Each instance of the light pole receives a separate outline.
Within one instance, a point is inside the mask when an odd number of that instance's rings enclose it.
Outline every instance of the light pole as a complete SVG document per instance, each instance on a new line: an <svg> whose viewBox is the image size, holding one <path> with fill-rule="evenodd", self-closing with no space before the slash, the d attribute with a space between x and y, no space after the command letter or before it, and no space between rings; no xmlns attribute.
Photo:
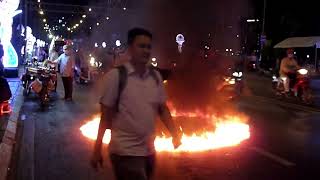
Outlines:
<svg viewBox="0 0 320 180"><path fill-rule="evenodd" d="M266 7L267 3L266 5L266 0L264 0L263 13L263 17L262 30L262 34L266 33L265 32L265 25L266 11Z"/></svg>
<svg viewBox="0 0 320 180"><path fill-rule="evenodd" d="M262 29L260 37L260 56L258 64L259 69L260 67L260 66L262 59L262 52L264 44L263 40L264 42L266 39L265 33L265 29L266 13L266 8L267 4L266 0L264 0L263 11Z"/></svg>

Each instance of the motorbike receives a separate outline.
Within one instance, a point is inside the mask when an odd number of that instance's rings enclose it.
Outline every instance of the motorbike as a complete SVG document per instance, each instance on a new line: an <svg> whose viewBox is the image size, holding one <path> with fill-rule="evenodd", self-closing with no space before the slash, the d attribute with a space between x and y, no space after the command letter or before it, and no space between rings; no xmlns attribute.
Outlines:
<svg viewBox="0 0 320 180"><path fill-rule="evenodd" d="M243 87L243 73L242 71L234 70L236 71L231 71L233 72L228 74L230 75L223 76L222 79L217 87L217 91L228 100L232 100L237 99L241 95ZM231 70L230 68L229 71Z"/></svg>
<svg viewBox="0 0 320 180"><path fill-rule="evenodd" d="M254 72L252 71L257 71L257 66L255 61L249 61L247 65L247 68L248 70Z"/></svg>
<svg viewBox="0 0 320 180"><path fill-rule="evenodd" d="M312 91L310 85L310 80L307 69L302 68L302 69L297 70L295 74L293 74L289 75L289 79L285 77L276 77L274 74L272 82L272 86L275 91L277 96L279 96L287 98L294 98L304 103L309 105L313 104L314 99L313 98ZM284 82L286 81L288 80L290 85L290 89L289 93L286 93L284 89Z"/></svg>
<svg viewBox="0 0 320 180"><path fill-rule="evenodd" d="M89 68L76 68L75 71L75 81L80 84L87 84L89 81Z"/></svg>
<svg viewBox="0 0 320 180"><path fill-rule="evenodd" d="M102 77L105 73L104 66L103 67L103 62L98 60L93 57L91 57L89 63L90 61L90 65L88 71L88 80L93 81L93 82L96 81Z"/></svg>
<svg viewBox="0 0 320 180"><path fill-rule="evenodd" d="M37 69L35 68L30 67L28 68L27 68L25 72L22 76L21 79L22 85L24 89L23 90L23 94L25 97L29 96L29 95L31 91L30 83L31 84L35 79L36 81L37 75Z"/></svg>
<svg viewBox="0 0 320 180"><path fill-rule="evenodd" d="M26 70L25 74L22 76L21 80L24 88L23 93L26 98L30 94L32 90L33 91L37 94L39 95L40 101L40 107L43 109L48 105L50 92L55 90L55 84L57 80L57 75L54 68L48 68L39 66L37 67L27 67Z"/></svg>

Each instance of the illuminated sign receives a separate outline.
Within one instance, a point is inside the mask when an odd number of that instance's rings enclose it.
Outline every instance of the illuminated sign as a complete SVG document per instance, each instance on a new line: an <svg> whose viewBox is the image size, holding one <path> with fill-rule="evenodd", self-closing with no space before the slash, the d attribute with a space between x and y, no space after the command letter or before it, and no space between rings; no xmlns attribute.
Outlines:
<svg viewBox="0 0 320 180"><path fill-rule="evenodd" d="M0 39L4 49L3 63L4 67L9 68L13 68L18 67L18 56L11 42L12 34L12 29L13 17L21 13L23 11L17 9L19 5L20 1L18 0L2 0L0 3Z"/></svg>

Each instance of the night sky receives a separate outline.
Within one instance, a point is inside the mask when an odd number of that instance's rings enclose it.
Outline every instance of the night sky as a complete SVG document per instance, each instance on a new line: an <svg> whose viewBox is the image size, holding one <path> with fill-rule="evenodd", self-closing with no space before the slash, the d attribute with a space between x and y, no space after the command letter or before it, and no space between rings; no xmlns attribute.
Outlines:
<svg viewBox="0 0 320 180"><path fill-rule="evenodd" d="M174 0L176 1L168 0L110 0L106 1L98 0L42 0L42 2L82 5L101 5L111 1L119 6L125 6L136 11L139 15L138 20L141 21L137 24L143 24L153 30L163 34L170 28L174 31L185 31L186 34L190 34L189 38L198 37L204 38L206 34L217 31L220 27L230 26L237 27L237 21L245 17L250 18L252 17L262 19L263 5L263 0L226 0L222 1L206 0L195 1L187 0ZM315 1L305 1L285 0L277 1L267 0L266 21L266 31L267 37L275 42L279 41L287 37L294 36L305 36L320 35L320 27L318 21L319 17L318 8ZM47 18L51 21L56 21L60 16L65 16L69 22L73 23L79 19L79 15L50 13ZM241 29L233 28L233 34L240 33ZM224 36L220 44L224 41L229 42L228 36ZM118 25L114 29L118 29L122 26ZM34 27L36 25L33 15ZM50 9L58 9L51 6ZM123 20L121 24L127 24ZM112 29L111 25L108 29Z"/></svg>

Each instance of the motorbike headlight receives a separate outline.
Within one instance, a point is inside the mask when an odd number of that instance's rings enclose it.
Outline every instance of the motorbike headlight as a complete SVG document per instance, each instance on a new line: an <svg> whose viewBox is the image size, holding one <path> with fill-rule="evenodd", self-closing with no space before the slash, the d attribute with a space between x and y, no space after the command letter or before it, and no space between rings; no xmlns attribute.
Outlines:
<svg viewBox="0 0 320 180"><path fill-rule="evenodd" d="M238 75L238 77L242 77L243 73L241 72L239 72Z"/></svg>
<svg viewBox="0 0 320 180"><path fill-rule="evenodd" d="M232 79L228 81L230 83L228 84L234 85L236 83L235 79Z"/></svg>
<svg viewBox="0 0 320 180"><path fill-rule="evenodd" d="M234 72L232 75L235 77L242 77L243 73L241 72Z"/></svg>
<svg viewBox="0 0 320 180"><path fill-rule="evenodd" d="M238 72L234 72L232 75L236 77L238 77Z"/></svg>
<svg viewBox="0 0 320 180"><path fill-rule="evenodd" d="M30 78L32 81L34 77L32 76Z"/></svg>
<svg viewBox="0 0 320 180"><path fill-rule="evenodd" d="M298 70L298 73L302 75L304 75L308 74L308 70L306 69L302 69Z"/></svg>

